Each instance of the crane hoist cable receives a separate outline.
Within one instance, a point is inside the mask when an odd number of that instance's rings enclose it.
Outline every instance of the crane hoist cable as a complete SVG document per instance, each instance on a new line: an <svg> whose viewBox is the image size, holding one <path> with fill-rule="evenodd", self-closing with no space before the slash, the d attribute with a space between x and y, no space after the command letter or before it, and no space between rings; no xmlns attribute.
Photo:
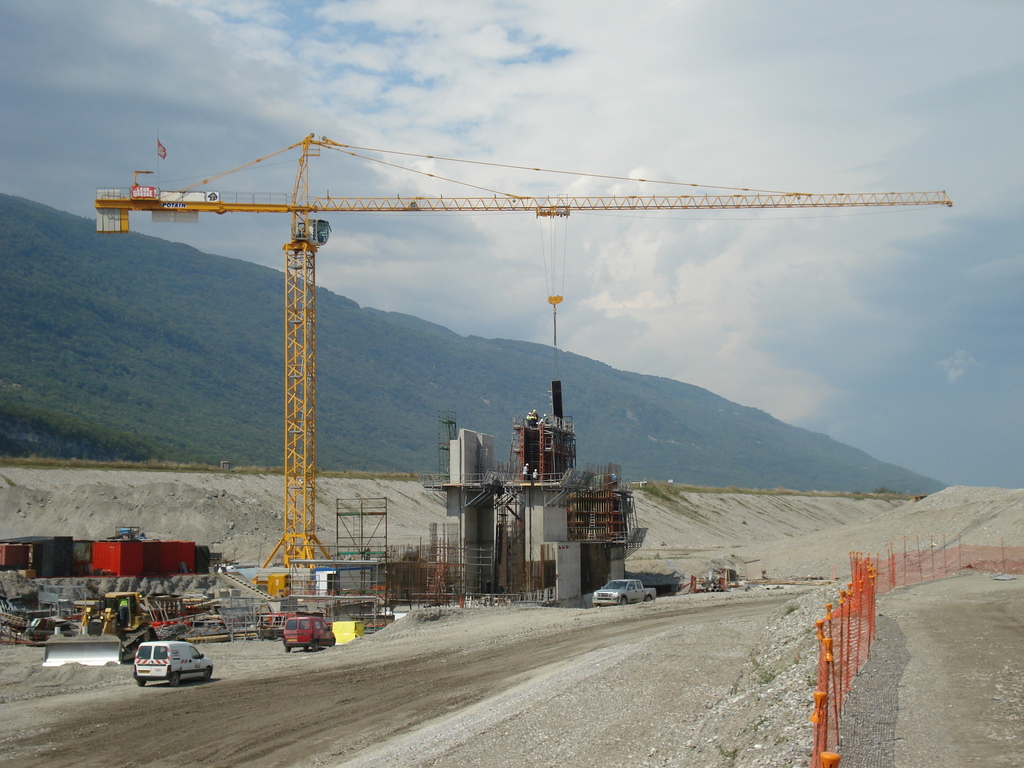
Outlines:
<svg viewBox="0 0 1024 768"><path fill-rule="evenodd" d="M548 303L552 306L553 356L554 380L559 379L558 366L557 307L564 299L564 292L567 244L568 210L561 214L539 217L541 241L541 249ZM545 229L548 235L545 240ZM561 238L558 237L561 229Z"/></svg>

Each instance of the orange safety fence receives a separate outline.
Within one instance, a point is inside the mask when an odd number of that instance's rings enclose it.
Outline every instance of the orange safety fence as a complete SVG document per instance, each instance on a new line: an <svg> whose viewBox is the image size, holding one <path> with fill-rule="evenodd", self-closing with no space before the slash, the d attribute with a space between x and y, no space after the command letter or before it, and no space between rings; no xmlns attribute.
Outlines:
<svg viewBox="0 0 1024 768"><path fill-rule="evenodd" d="M911 546L906 541L901 551L896 551L891 544L886 555L873 557L854 552L850 554L851 579L839 593L837 603L826 603L825 617L815 622L819 644L819 662L813 712L810 719L813 726L813 742L810 768L836 768L839 764L840 731L843 702L852 685L853 679L867 660L875 634L876 597L896 588L951 576L965 570L974 570L995 573L1024 574L1024 547L984 546L959 544L950 547L931 538L923 549L920 540L916 538Z"/></svg>
<svg viewBox="0 0 1024 768"><path fill-rule="evenodd" d="M948 547L945 542L930 538L927 544L916 538L913 543L905 540L901 551L891 545L887 554L875 558L875 563L882 576L878 587L879 593L884 593L901 586L906 586L949 576L964 570L973 570L995 573L1019 574L1024 573L1024 547L988 546L960 544Z"/></svg>

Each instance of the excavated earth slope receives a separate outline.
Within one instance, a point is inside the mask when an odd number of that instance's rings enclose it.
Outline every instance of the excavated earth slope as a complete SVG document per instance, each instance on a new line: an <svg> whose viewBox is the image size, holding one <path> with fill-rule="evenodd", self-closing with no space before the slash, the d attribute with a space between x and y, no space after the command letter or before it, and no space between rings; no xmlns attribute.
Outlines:
<svg viewBox="0 0 1024 768"><path fill-rule="evenodd" d="M282 476L269 474L82 469L39 469L0 466L0 539L33 535L68 535L80 539L110 538L117 526L138 526L148 537L197 541L237 562L255 562L268 554L281 535L283 484ZM773 493L650 493L637 489L635 496L639 525L648 528L645 548L636 557L642 561L681 558L682 564L703 564L710 558L761 542L783 540L857 523L899 507L903 502L881 498ZM444 506L412 479L359 479L325 477L317 478L318 530L323 541L335 540L334 510L338 499L388 498L388 541L393 544L409 544L427 540L430 524L446 521Z"/></svg>

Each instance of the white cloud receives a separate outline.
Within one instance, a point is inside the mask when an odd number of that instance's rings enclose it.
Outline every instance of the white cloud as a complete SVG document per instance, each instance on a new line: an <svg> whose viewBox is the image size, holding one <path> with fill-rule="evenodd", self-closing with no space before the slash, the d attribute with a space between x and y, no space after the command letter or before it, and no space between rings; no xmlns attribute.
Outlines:
<svg viewBox="0 0 1024 768"><path fill-rule="evenodd" d="M947 358L934 364L940 369L944 371L950 384L954 384L958 382L970 368L978 366L979 364L970 353L964 350L958 350Z"/></svg>

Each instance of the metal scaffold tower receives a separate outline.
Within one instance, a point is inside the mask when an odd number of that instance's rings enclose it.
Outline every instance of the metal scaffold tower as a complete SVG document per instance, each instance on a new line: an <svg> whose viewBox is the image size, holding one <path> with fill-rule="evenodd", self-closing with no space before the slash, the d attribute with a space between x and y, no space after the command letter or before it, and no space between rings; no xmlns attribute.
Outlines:
<svg viewBox="0 0 1024 768"><path fill-rule="evenodd" d="M336 591L340 594L347 592L353 599L343 604L346 613L351 620L363 621L367 630L383 626L386 615L390 613L393 602L387 588L388 550L388 499L384 497L336 499L336 544L334 582Z"/></svg>
<svg viewBox="0 0 1024 768"><path fill-rule="evenodd" d="M388 556L387 529L388 500L383 497L336 499L336 535L334 547L325 547L327 558L293 559L289 572L289 596L300 602L308 609L316 609L332 620L362 621L367 632L385 626L392 616L392 603L387 586Z"/></svg>

